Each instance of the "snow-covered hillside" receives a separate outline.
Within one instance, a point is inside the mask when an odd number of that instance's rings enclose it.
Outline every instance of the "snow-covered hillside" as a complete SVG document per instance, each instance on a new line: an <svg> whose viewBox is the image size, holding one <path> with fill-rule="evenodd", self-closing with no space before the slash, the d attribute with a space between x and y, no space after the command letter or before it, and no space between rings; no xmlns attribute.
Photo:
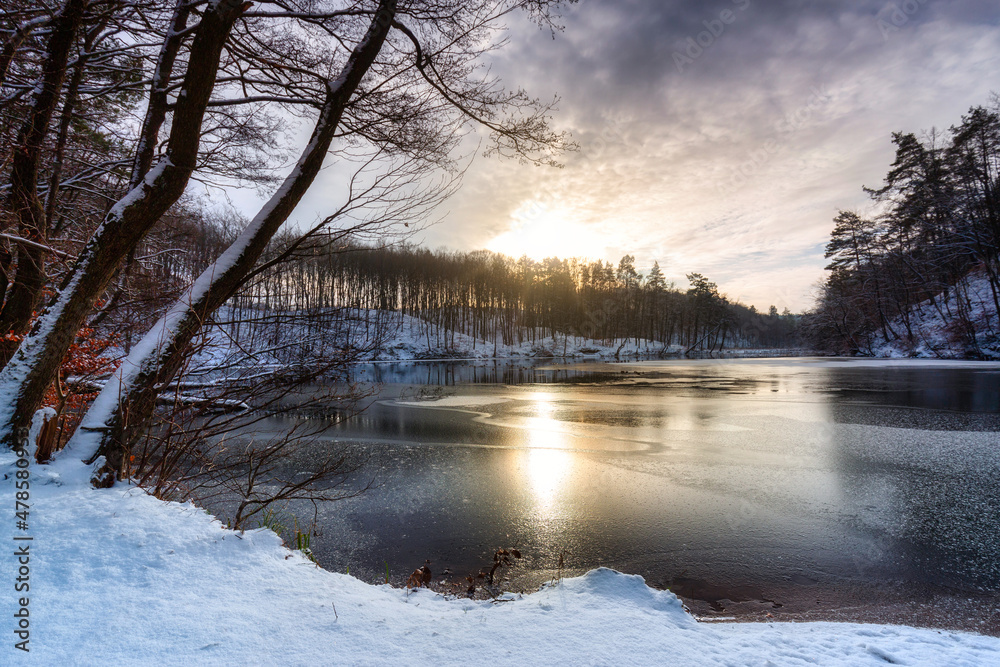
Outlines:
<svg viewBox="0 0 1000 667"><path fill-rule="evenodd" d="M912 340L907 334L908 329L903 317L897 318L891 323L891 329L903 337L889 342L881 335L872 346L874 356L891 358L912 357L957 359L964 358L977 358L1000 359L1000 333L997 329L999 320L989 283L984 275L972 273L955 289L951 291L948 299L939 299L936 308L930 300L918 304L910 314L909 329L913 334Z"/></svg>
<svg viewBox="0 0 1000 667"><path fill-rule="evenodd" d="M609 342L573 336L541 334L533 341L510 344L498 344L476 339L459 332L437 332L436 327L409 316L403 316L401 324L391 330L381 348L373 358L377 360L403 360L427 358L489 358L585 356L612 358L618 355L623 357L681 351L680 347L666 348L660 343L643 339L632 339Z"/></svg>
<svg viewBox="0 0 1000 667"><path fill-rule="evenodd" d="M675 665L698 664L741 665L1000 665L1000 639L971 634L893 626L825 623L703 623L690 616L673 593L649 589L640 577L599 569L577 578L565 579L531 595L509 595L496 603L450 598L424 590L409 591L366 584L347 575L324 571L297 552L287 551L275 534L265 529L234 533L194 505L163 502L122 483L107 491L90 488L83 465L63 455L53 466L31 466L29 529L16 534L33 540L15 543L9 533L2 563L11 581L19 566L11 544L30 544L27 637L30 654L15 648L16 635L7 631L1 664L314 665L459 665L491 663L529 665ZM0 454L6 498L11 501L15 471L13 453ZM9 586L2 608L9 627L21 604ZM13 533L13 516L6 524Z"/></svg>
<svg viewBox="0 0 1000 667"><path fill-rule="evenodd" d="M348 315L327 327L312 327L293 318L279 326L265 325L258 332L247 326L238 336L225 326L212 325L206 328L201 347L191 367L226 366L251 364L255 367L283 364L300 351L323 358L330 358L345 348L357 351L357 361L385 361L427 359L543 358L552 357L589 357L610 359L662 354L678 354L684 350L677 345L665 349L662 343L641 339L602 341L579 337L539 333L535 339L513 344L496 344L455 331L445 330L412 316L374 311L351 311ZM224 309L217 319L225 321L229 315Z"/></svg>

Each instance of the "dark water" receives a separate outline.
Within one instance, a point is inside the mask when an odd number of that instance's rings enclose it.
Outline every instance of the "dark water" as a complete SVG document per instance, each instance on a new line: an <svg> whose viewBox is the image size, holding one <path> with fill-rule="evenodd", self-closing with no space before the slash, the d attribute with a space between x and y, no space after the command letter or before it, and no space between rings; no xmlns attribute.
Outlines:
<svg viewBox="0 0 1000 667"><path fill-rule="evenodd" d="M323 507L314 549L323 566L374 581L384 578L385 562L396 582L429 558L436 581L447 569L456 580L487 565L495 548L515 546L524 554L511 585L529 588L553 576L561 553L569 575L601 565L644 576L651 585L675 589L701 615L895 621L1000 633L1000 364L791 359L725 361L670 361L529 367L501 364L425 363L359 368L359 377L384 383L378 400L363 414L328 429L312 447L346 446L352 455L367 457L378 487L357 498Z"/></svg>

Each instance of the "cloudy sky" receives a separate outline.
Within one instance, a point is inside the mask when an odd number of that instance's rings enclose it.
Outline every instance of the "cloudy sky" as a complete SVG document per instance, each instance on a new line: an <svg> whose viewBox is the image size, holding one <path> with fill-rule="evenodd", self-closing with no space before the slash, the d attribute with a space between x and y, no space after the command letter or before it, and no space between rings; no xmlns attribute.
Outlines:
<svg viewBox="0 0 1000 667"><path fill-rule="evenodd" d="M582 0L566 9L556 38L527 22L511 21L511 43L495 55L494 69L510 87L521 86L539 98L561 97L555 125L572 133L581 150L563 157L564 169L526 166L510 161L476 158L459 192L439 212L443 219L414 239L429 247L468 250L487 248L518 256L583 256L615 261L630 253L644 271L657 259L669 279L686 288L685 274L698 271L717 283L730 298L765 309L772 304L798 312L809 307L815 284L823 278L823 249L837 209L864 209L868 202L861 187L879 185L893 159L892 131L947 130L972 105L988 103L991 91L1000 91L1000 4L992 0L709 0ZM322 209L323 187L302 203L304 208Z"/></svg>
<svg viewBox="0 0 1000 667"><path fill-rule="evenodd" d="M866 206L862 185L879 185L893 157L890 132L947 129L973 104L987 103L991 92L1000 89L1000 5L984 0L882 2L876 1L717 0L713 2L654 0L583 0L564 14L565 30L554 39L529 25L516 26L498 68L506 82L520 84L538 97L561 96L556 124L572 132L582 150L565 157L563 170L480 159L473 163L460 192L448 204L445 220L422 234L425 245L465 249L486 248L530 256L581 255L615 261L628 252L646 269L656 260L677 284L686 286L685 273L697 271L716 281L731 298L766 308L771 303L797 311L809 306L812 285L823 277L823 248L837 209Z"/></svg>

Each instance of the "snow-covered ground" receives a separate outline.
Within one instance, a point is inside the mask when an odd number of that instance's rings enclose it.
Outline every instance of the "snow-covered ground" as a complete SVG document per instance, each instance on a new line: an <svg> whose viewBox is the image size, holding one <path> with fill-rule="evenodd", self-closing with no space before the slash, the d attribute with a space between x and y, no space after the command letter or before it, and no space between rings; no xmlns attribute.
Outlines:
<svg viewBox="0 0 1000 667"><path fill-rule="evenodd" d="M449 598L424 590L408 591L363 583L347 575L323 571L297 552L289 552L274 533L262 529L236 534L194 505L163 502L124 484L102 491L87 486L85 466L63 455L52 466L31 465L29 531L14 530L14 454L0 454L8 529L2 565L7 579L2 612L8 623L0 664L313 665L464 665L468 664L721 665L1000 665L1000 639L970 634L894 626L824 623L703 623L690 616L673 593L649 589L640 577L602 569L548 586L538 593L491 602ZM14 546L29 544L30 591L14 594L14 582L19 566ZM15 649L19 595L28 598L29 654ZM34 538L15 543L13 536Z"/></svg>
<svg viewBox="0 0 1000 667"><path fill-rule="evenodd" d="M887 341L881 336L873 344L873 356L888 358L915 357L957 359L969 357L995 359L1000 359L1000 337L996 330L998 316L988 281L984 275L973 272L967 276L961 290L953 290L946 302L939 298L939 310L928 300L917 305L911 313L910 322L913 338ZM891 322L891 329L902 336L908 331L901 317ZM954 317L959 313L966 313L968 321L972 328L971 332L962 331L961 319Z"/></svg>
<svg viewBox="0 0 1000 667"><path fill-rule="evenodd" d="M473 338L460 332L442 331L438 337L435 325L427 325L416 317L404 316L400 325L392 330L375 358L379 360L401 360L456 357L467 358L500 358L579 356L601 358L613 358L617 355L626 357L640 355L656 354L662 351L678 353L683 349L677 346L664 350L663 344L643 339L608 342L573 336L553 335L540 335L533 341L527 340L521 343L499 344ZM431 330L429 336L426 332L429 326Z"/></svg>

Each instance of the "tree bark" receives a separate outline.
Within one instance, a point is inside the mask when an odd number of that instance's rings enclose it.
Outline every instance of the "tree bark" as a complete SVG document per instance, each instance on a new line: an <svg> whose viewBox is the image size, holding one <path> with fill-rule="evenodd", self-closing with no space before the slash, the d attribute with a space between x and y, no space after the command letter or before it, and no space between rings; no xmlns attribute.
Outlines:
<svg viewBox="0 0 1000 667"><path fill-rule="evenodd" d="M102 20L85 32L82 51L77 59L68 85L60 114L53 161L44 205L46 233L54 233L52 225L55 213L65 159L65 153L69 138L70 129L79 101L80 88L83 82L90 53L97 39L107 24L107 20Z"/></svg>
<svg viewBox="0 0 1000 667"><path fill-rule="evenodd" d="M193 39L188 66L176 104L166 153L137 186L129 191L110 211L80 255L64 287L37 322L14 356L0 374L0 391L11 403L0 405L0 440L5 446L18 449L26 442L29 425L77 332L122 260L183 192L196 165L202 125L206 108L214 87L223 48L236 21L245 6L240 0L221 0L206 7Z"/></svg>
<svg viewBox="0 0 1000 667"><path fill-rule="evenodd" d="M134 160L129 184L130 188L138 187L153 164L159 131L165 121L168 107L167 88L183 38L190 10L190 5L187 0L177 0L171 24L171 28L162 45L150 86L150 96L139 139Z"/></svg>
<svg viewBox="0 0 1000 667"><path fill-rule="evenodd" d="M6 205L17 221L19 236L35 244L21 244L17 249L17 266L9 295L0 312L0 331L20 336L26 332L40 301L46 281L44 248L48 237L43 205L38 195L39 168L43 146L53 114L57 106L66 72L68 59L88 4L88 0L67 0L63 10L53 22L52 31L47 44L47 51L31 110L20 130L11 165L10 190ZM0 347L0 364L6 364L14 350L8 344Z"/></svg>

